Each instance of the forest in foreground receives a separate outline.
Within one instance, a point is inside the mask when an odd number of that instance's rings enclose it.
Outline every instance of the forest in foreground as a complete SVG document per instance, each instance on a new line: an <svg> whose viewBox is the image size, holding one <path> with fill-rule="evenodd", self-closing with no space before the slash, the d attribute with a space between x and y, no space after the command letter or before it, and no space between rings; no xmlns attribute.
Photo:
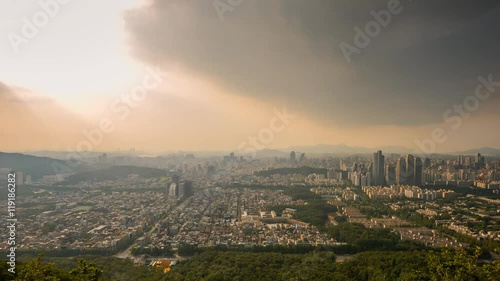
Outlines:
<svg viewBox="0 0 500 281"><path fill-rule="evenodd" d="M26 262L16 264L16 275L7 272L8 266L6 262L0 263L0 280L45 281L77 281L132 280L136 281L219 280L320 280L414 280L467 281L471 280L497 281L500 274L500 261L484 262L479 259L481 253L479 250L472 253L462 249L455 250L445 249L438 251L365 252L358 254L352 259L339 263L332 252L321 252L315 251L305 254L259 253L246 253L214 250L196 254L189 259L179 262L168 273L143 266L134 265L131 260L124 260L112 257L87 256L76 258L46 258L41 255Z"/></svg>

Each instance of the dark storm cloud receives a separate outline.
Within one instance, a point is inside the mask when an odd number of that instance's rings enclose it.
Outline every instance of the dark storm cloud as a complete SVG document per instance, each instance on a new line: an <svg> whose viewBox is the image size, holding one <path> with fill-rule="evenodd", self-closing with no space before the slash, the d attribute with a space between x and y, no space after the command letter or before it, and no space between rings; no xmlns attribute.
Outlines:
<svg viewBox="0 0 500 281"><path fill-rule="evenodd" d="M342 41L353 45L354 26L362 28L373 18L370 12L386 9L388 1L340 1L322 0L254 1L246 0L224 15L224 21L220 20L211 0L201 1L174 1L152 0L149 6L129 11L125 17L134 54L141 59L153 64L161 64L163 68L175 67L206 77L236 93L287 105L296 112L304 112L322 122L346 126L387 125L416 125L440 122L444 111L474 92L478 76L493 73L496 80L500 80L499 61L500 40L498 34L500 23L499 1L401 1L402 13L392 16L390 24L381 31L359 55L354 55L351 64L347 63L339 46ZM492 98L491 102L497 102L499 98Z"/></svg>

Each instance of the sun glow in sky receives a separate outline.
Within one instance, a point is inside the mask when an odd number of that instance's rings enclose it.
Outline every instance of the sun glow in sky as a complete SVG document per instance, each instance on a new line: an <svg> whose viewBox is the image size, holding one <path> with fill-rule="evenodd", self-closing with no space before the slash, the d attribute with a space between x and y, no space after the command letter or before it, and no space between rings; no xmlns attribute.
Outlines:
<svg viewBox="0 0 500 281"><path fill-rule="evenodd" d="M58 12L28 43L19 45L20 52L16 54L7 37L2 38L0 49L0 76L3 82L7 84L20 86L53 99L77 112L88 114L92 105L103 98L115 96L131 87L126 81L132 81L143 72L143 68L128 55L124 28L123 15L124 11L137 5L137 0L116 0L106 1L92 0L80 1L74 0L60 7ZM3 35L12 32L20 34L23 26L22 17L32 19L36 12L43 11L38 1L1 1L0 6L0 16L3 22L0 31Z"/></svg>

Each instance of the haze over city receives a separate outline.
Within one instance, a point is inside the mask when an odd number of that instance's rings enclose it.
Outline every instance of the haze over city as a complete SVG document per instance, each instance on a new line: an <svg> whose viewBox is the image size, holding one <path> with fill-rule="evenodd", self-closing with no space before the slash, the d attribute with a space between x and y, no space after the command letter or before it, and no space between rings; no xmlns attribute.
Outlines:
<svg viewBox="0 0 500 281"><path fill-rule="evenodd" d="M366 281L371 280L474 281L499 281L500 271L500 76L500 1L428 0L25 0L0 2L0 250L0 280L143 281L256 280Z"/></svg>
<svg viewBox="0 0 500 281"><path fill-rule="evenodd" d="M3 130L0 134L2 149L8 151L41 150L77 150L78 142L87 139L83 131L92 132L106 118L113 122L113 133L104 133L102 141L91 149L99 151L133 148L150 152L185 150L237 150L241 143L269 126L276 113L284 110L294 117L265 144L265 148L284 148L292 146L323 144L342 144L367 147L398 146L417 149L416 141L432 138L434 129L442 128L447 140L436 145L434 152L449 152L484 147L499 147L499 130L492 130L499 118L498 67L500 41L495 34L500 20L499 2L442 1L437 5L431 1L401 2L385 26L363 46L346 57L345 46L356 46L356 27L362 30L374 17L369 11L380 11L387 8L387 1L318 1L314 6L302 1L242 1L235 7L217 8L213 1L91 1L69 1L58 9L42 27L34 24L33 15L43 10L36 1L3 1L0 5L0 33L5 35L0 42L0 99ZM156 72L157 83L136 101L130 96L151 72ZM483 85L479 92L488 98L472 100L479 85ZM24 16L37 31L30 30Z"/></svg>

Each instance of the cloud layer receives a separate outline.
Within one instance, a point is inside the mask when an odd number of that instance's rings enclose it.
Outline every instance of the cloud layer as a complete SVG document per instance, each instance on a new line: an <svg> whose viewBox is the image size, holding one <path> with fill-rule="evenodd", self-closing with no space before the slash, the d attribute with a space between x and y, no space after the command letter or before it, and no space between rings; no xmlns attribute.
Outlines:
<svg viewBox="0 0 500 281"><path fill-rule="evenodd" d="M293 110L306 114L325 124L341 126L425 125L440 122L444 111L473 92L479 75L500 74L498 65L500 40L495 34L500 22L500 10L497 1L482 1L478 3L467 1L402 1L400 5L403 9L401 13L393 16L389 25L381 31L359 55L354 55L351 64L347 63L338 44L342 42L353 44L356 26L362 28L373 18L370 12L386 9L388 1L334 1L325 0L305 1L245 1L224 14L224 21L220 20L211 0L194 2L178 0L169 1L153 0L145 7L129 11L125 17L131 45L135 56L148 63L159 63L166 68L176 68L214 81L236 95L242 95L274 103L285 100Z"/></svg>
<svg viewBox="0 0 500 281"><path fill-rule="evenodd" d="M103 136L102 142L93 150L135 149L151 151L200 150L236 150L239 145L268 127L273 117L273 108L280 110L285 106L297 118L267 144L267 148L324 143L374 147L395 146L415 147L415 141L430 138L435 128L444 128L448 137L446 142L437 146L437 151L454 151L483 146L499 146L500 133L490 128L500 117L500 87L463 121L458 131L442 118L445 112L474 94L480 76L492 75L494 81L500 81L499 51L500 2L491 0L476 3L464 0L418 1L400 0L400 13L391 15L390 20L359 54L353 54L349 64L339 46L342 42L355 46L356 29L374 21L373 14L387 9L389 1L280 0L270 1L244 0L224 12L223 21L213 4L229 1L149 0L122 14L127 44L111 47L105 37L118 35L115 21L98 19L91 26L104 31L93 37L82 36L78 42L88 42L89 47L76 48L72 39L68 48L44 50L31 45L45 60L30 56L23 58L27 64L16 64L16 58L10 58L11 66L4 66L4 83L0 83L0 116L5 122L1 144L3 149L74 149L86 139L82 131L96 129L102 117L115 120L116 130ZM159 67L170 75L135 108L131 108L127 120L118 120L109 106L112 100L128 94L142 81L142 67ZM37 42L49 46L52 38L66 39L54 21L54 37L41 35ZM111 55L127 48L132 57ZM77 115L59 104L66 104L84 115ZM54 76L54 69L61 70L66 76ZM79 67L79 62L93 66L99 64L96 68ZM62 54L64 59L55 60L51 54ZM97 2L87 7L89 11L101 4ZM111 5L109 11L117 8Z"/></svg>

